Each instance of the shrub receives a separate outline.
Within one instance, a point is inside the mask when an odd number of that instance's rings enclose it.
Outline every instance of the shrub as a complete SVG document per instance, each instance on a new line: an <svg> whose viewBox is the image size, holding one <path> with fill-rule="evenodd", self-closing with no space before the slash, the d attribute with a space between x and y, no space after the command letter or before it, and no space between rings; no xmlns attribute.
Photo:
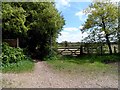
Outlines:
<svg viewBox="0 0 120 90"><path fill-rule="evenodd" d="M23 50L21 48L17 48L11 47L6 43L3 43L2 46L2 65L14 63L16 63L23 60L29 60L29 58L28 57L24 55Z"/></svg>
<svg viewBox="0 0 120 90"><path fill-rule="evenodd" d="M34 63L32 61L26 60L27 61L23 60L25 61L20 61L16 63L13 63L9 64L3 66L5 67L2 67L2 73L19 73L26 72L30 72L34 70Z"/></svg>

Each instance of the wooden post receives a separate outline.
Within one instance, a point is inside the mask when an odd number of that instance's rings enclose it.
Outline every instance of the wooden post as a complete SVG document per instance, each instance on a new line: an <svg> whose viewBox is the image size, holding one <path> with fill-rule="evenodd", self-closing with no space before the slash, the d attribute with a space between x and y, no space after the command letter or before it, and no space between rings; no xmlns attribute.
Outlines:
<svg viewBox="0 0 120 90"><path fill-rule="evenodd" d="M83 55L83 48L81 44L80 49L80 55Z"/></svg>
<svg viewBox="0 0 120 90"><path fill-rule="evenodd" d="M101 51L100 49L101 52L101 56L103 53L103 47L101 45L100 47Z"/></svg>
<svg viewBox="0 0 120 90"><path fill-rule="evenodd" d="M17 47L19 47L19 38L17 38Z"/></svg>
<svg viewBox="0 0 120 90"><path fill-rule="evenodd" d="M91 54L93 54L93 47L91 47Z"/></svg>
<svg viewBox="0 0 120 90"><path fill-rule="evenodd" d="M90 54L89 50L89 46L87 46L87 54Z"/></svg>
<svg viewBox="0 0 120 90"><path fill-rule="evenodd" d="M114 45L114 53L116 53L116 47Z"/></svg>

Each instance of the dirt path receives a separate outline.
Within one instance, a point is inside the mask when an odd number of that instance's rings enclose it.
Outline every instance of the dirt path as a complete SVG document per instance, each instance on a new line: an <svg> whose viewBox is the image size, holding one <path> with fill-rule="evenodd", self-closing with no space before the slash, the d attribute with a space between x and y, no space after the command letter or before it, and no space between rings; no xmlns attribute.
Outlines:
<svg viewBox="0 0 120 90"><path fill-rule="evenodd" d="M106 75L100 76L102 75L94 76L92 77L88 75L86 76L81 74L77 75L71 76L71 74L65 74L56 72L51 69L50 68L46 63L45 61L43 62L37 62L35 66L35 70L33 72L29 73L12 74L4 74L2 75L3 79L3 87L7 87L7 88L11 87L16 88L117 88L118 86L118 76L116 75L117 76L111 75Z"/></svg>

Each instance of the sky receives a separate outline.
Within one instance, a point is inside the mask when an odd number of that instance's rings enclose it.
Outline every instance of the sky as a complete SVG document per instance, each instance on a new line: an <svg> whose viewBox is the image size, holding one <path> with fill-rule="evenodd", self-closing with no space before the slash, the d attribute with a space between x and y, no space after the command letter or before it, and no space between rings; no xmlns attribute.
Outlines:
<svg viewBox="0 0 120 90"><path fill-rule="evenodd" d="M81 42L82 39L88 36L87 32L83 33L79 30L83 27L82 26L86 20L87 18L87 14L86 16L83 12L84 8L85 10L92 2L93 1L95 0L55 0L56 4L56 7L60 13L61 11L63 16L65 20L65 24L66 23L64 26L62 32L61 30L61 35L58 36L57 41L58 43L59 41L59 43L63 41L74 42ZM112 2L116 2L120 1L120 0L111 0Z"/></svg>
<svg viewBox="0 0 120 90"><path fill-rule="evenodd" d="M74 2L69 0L58 0L60 1L56 1L56 8L57 8L59 12L63 12L60 14L62 14L65 20L65 24L62 31L61 30L61 35L58 36L57 41L60 42L64 41L73 42L80 42L82 39L83 38L87 36L88 34L86 33L81 34L83 33L79 30L82 28L82 24L84 23L87 18L87 17L83 12L83 10L87 8L90 4L91 3L90 0L87 2L76 2L78 1Z"/></svg>

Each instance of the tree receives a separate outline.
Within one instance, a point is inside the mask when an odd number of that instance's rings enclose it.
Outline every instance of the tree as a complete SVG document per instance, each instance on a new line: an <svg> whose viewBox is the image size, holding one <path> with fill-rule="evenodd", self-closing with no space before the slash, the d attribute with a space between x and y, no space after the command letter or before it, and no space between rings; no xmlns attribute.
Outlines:
<svg viewBox="0 0 120 90"><path fill-rule="evenodd" d="M3 7L2 13L3 15L3 27L2 25L3 31L3 36L7 37L7 35L9 36L8 38L20 36L20 38L25 38L24 39L25 41L26 39L28 49L30 53L37 53L40 58L43 58L51 53L53 45L54 47L56 43L56 38L57 38L59 33L62 29L62 28L65 23L64 19L60 12L55 8L55 4L52 2L11 2L9 3L3 3L2 7ZM36 47L38 49L36 50ZM24 36L26 37L23 37ZM22 41L23 39L21 40Z"/></svg>
<svg viewBox="0 0 120 90"><path fill-rule="evenodd" d="M100 33L105 36L103 36L106 40L106 42L109 48L109 53L112 54L111 44L109 39L110 35L114 35L112 34L117 32L118 20L117 22L118 14L118 8L116 4L109 1L110 0L105 0L107 1L105 3L101 2L95 2L89 6L90 7L86 9L85 12L86 13L88 14L88 17L84 25L83 26L82 32L83 30L83 32L87 30L91 31L89 32L93 32L93 31L97 33L97 34Z"/></svg>
<svg viewBox="0 0 120 90"><path fill-rule="evenodd" d="M24 3L23 8L28 10L26 10L28 14L27 18L26 16L27 20L26 25L31 29L28 31L29 43L29 49L32 49L29 51L36 51L35 48L38 47L39 51L40 51L38 56L42 57L46 57L44 56L51 54L52 50L52 47L55 46L56 40L57 37L59 32L61 31L64 24L65 24L63 16L61 16L61 15L57 10L54 5L54 3L46 2L34 2L34 3ZM31 8L31 4L32 4L32 6Z"/></svg>
<svg viewBox="0 0 120 90"><path fill-rule="evenodd" d="M26 19L25 10L21 7L19 7L11 6L11 3L2 3L2 31L3 33L2 34L3 38L15 38L22 34L25 34L26 33L28 29L25 25Z"/></svg>

